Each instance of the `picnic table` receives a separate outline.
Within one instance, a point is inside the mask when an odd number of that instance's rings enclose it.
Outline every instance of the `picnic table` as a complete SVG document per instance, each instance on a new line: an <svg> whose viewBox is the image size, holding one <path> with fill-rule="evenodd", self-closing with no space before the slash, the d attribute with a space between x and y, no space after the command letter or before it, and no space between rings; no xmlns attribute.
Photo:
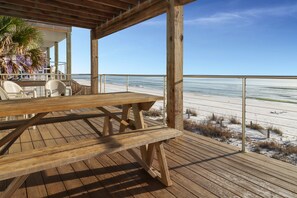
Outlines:
<svg viewBox="0 0 297 198"><path fill-rule="evenodd" d="M23 121L15 121L16 125L14 130L3 137L0 141L0 181L11 178L15 178L11 184L6 190L4 195L8 197L22 184L31 173L88 159L95 156L126 150L130 153L151 176L158 179L163 183L168 186L172 184L170 178L163 145L164 141L180 136L182 132L163 126L145 129L145 125L142 112L150 109L156 101L164 99L162 97L147 94L127 92L122 92L118 93L113 93L93 95L72 96L68 97L41 98L1 101L0 104L0 117L28 114L35 114L35 116L25 122ZM31 151L5 155L8 150L11 146L28 127L40 124L45 124L54 118L43 118L48 114L52 112L74 110L83 108L96 108L104 113L104 122L103 131L104 137L100 137L67 144L54 147L48 147L40 149L35 149ZM120 117L107 109L106 106L121 106L122 112ZM118 121L120 125L119 133L113 134L111 123L111 119ZM160 168L160 172L153 169L152 164L154 156L154 151L156 151ZM141 156L140 158L132 148L140 147ZM130 112L132 111L134 115L134 120L130 120ZM125 132L127 128L137 129L130 132ZM71 114L67 119L72 120ZM72 117L77 120L77 115Z"/></svg>

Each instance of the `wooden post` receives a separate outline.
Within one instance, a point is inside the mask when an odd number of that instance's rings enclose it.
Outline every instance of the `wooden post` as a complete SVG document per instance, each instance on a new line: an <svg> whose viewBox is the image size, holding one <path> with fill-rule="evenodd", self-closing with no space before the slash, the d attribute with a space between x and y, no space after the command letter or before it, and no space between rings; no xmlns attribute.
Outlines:
<svg viewBox="0 0 297 198"><path fill-rule="evenodd" d="M55 61L55 70L56 78L55 76L56 80L58 77L57 73L58 75L58 71L59 57L59 51L58 42L55 42L54 45Z"/></svg>
<svg viewBox="0 0 297 198"><path fill-rule="evenodd" d="M175 0L170 0L169 2L170 4L167 13L167 125L172 128L183 130L183 6L175 6Z"/></svg>
<svg viewBox="0 0 297 198"><path fill-rule="evenodd" d="M95 37L95 31L93 28L91 31L91 93L94 94L98 94L98 41Z"/></svg>
<svg viewBox="0 0 297 198"><path fill-rule="evenodd" d="M51 48L47 47L47 53L46 51L47 57L47 62L45 70L47 74L49 74L51 72L50 57L50 49ZM47 75L45 76L46 82L50 77L50 75Z"/></svg>
<svg viewBox="0 0 297 198"><path fill-rule="evenodd" d="M47 58L47 62L48 60L47 65L48 67L50 64L50 49L51 48L47 47L47 52L46 50Z"/></svg>
<svg viewBox="0 0 297 198"><path fill-rule="evenodd" d="M67 67L67 80L70 80L71 78L71 76L70 76L72 72L72 64L71 60L72 62L71 53L72 53L71 50L71 32L67 32L66 35L66 51Z"/></svg>

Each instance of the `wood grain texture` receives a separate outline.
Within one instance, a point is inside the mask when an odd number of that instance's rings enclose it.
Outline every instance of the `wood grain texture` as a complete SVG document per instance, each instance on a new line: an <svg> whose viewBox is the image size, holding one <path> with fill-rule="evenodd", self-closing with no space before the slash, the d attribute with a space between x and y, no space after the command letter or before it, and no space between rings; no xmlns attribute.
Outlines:
<svg viewBox="0 0 297 198"><path fill-rule="evenodd" d="M33 124L36 125L41 125L59 122L65 122L75 120L87 119L92 118L101 117L105 117L106 115L102 113L94 112L89 112L91 113L83 114L70 114L61 116L53 117L49 117L43 118ZM1 122L0 129L0 130L13 129L18 127L18 126L26 124L29 121L25 120L12 120L14 121L9 121ZM112 114L117 115L121 115L121 112L117 111L119 112L112 112Z"/></svg>
<svg viewBox="0 0 297 198"><path fill-rule="evenodd" d="M98 107L107 106L113 106L138 103L153 102L164 99L163 97L146 94L127 92L121 93L112 93L96 95L87 95L75 96L63 97L45 98L41 98L21 100L0 101L0 116L7 117L5 116L18 115L29 114L58 111L68 110L72 109L72 110L84 108Z"/></svg>
<svg viewBox="0 0 297 198"><path fill-rule="evenodd" d="M0 158L0 181L3 180L20 176L40 171L73 163L92 158L97 156L129 149L148 144L166 140L182 135L180 131L161 126L162 127L157 127L119 134L111 136L96 138L50 147L42 148L20 153L2 156Z"/></svg>
<svg viewBox="0 0 297 198"><path fill-rule="evenodd" d="M172 182L170 178L170 175L166 158L165 153L165 152L162 141L155 144L155 145L157 156L158 162L159 162L161 177L159 179L167 186L171 186L172 184Z"/></svg>
<svg viewBox="0 0 297 198"><path fill-rule="evenodd" d="M127 122L128 122L129 116L130 118L130 114L131 106L129 105L123 105L122 108L122 115L121 119ZM124 130L128 127L124 124L126 123L121 123L119 130L120 133L126 131Z"/></svg>
<svg viewBox="0 0 297 198"><path fill-rule="evenodd" d="M57 0L53 1L43 0L0 0L0 11L2 15L12 16L34 20L49 23L79 27L91 29L100 28L97 31L97 37L102 34L106 35L131 26L145 20L166 12L166 4L162 4L163 8L158 10L154 9L149 10L149 12L145 9L143 5L150 4L150 2L155 0L141 0L136 2L129 0L84 0ZM185 4L190 2L193 0L176 0L176 3L181 4ZM106 30L106 28L112 28L112 32ZM101 25L105 28L100 30ZM132 10L132 14L128 14L131 12ZM129 17L127 18L127 13Z"/></svg>
<svg viewBox="0 0 297 198"><path fill-rule="evenodd" d="M47 115L47 111L46 113L40 113L36 115L28 121L23 125L20 126L13 131L2 138L0 140L0 147L1 147L7 143L8 143L9 146L6 146L1 150L0 155L3 155L8 149L16 140L27 128L33 125L46 115Z"/></svg>
<svg viewBox="0 0 297 198"><path fill-rule="evenodd" d="M167 126L178 129L183 131L183 19L183 6L176 5L174 0L170 0L168 9L167 14Z"/></svg>
<svg viewBox="0 0 297 198"><path fill-rule="evenodd" d="M104 23L96 28L96 38L102 38L118 31L132 26L139 23L162 14L166 12L167 10L168 5L169 5L167 1L159 0L148 0L150 1L145 1L137 6L134 7L128 11L123 13L123 14L116 17L112 20ZM193 1L190 0L181 1L179 0L175 0L175 4L178 5L183 5Z"/></svg>
<svg viewBox="0 0 297 198"><path fill-rule="evenodd" d="M295 198L297 195L296 191L297 167L293 165L255 153L238 153L239 148L190 132L184 131L184 136L177 141L172 141L164 145L167 160L173 185L167 189L158 181L150 177L127 151L97 157L83 162L46 170L41 172L43 182L37 182L35 177L27 177L26 184L19 188L12 197L27 197L40 195L45 192L40 189L45 188L49 197L130 197L152 197L160 198L167 197L171 198L214 197L246 197L255 198L286 197ZM77 141L98 136L96 132L86 123L82 120L75 120L66 122L36 126L38 130L26 131L9 150L9 154L16 153L29 149L28 144L33 144L35 148L57 145L72 141ZM100 131L102 131L103 121L102 117L88 119ZM9 180L0 181L0 197L10 182ZM159 125L163 123L146 119L145 122L150 126ZM61 116L70 112L55 112L52 116ZM159 169L156 156L152 167ZM91 114L94 110L83 110L76 111ZM6 135L9 131L1 130L0 137ZM114 127L117 132L120 124L115 121ZM140 149L134 149L138 156Z"/></svg>
<svg viewBox="0 0 297 198"><path fill-rule="evenodd" d="M98 92L98 68L99 70L98 65L98 41L95 37L95 32L93 28L90 33L90 38L91 42L90 47L91 45L90 53L91 51L91 93L93 94L97 94Z"/></svg>
<svg viewBox="0 0 297 198"><path fill-rule="evenodd" d="M1 196L1 197L6 198L10 198L13 194L25 181L28 177L30 175L25 175L15 178L7 188L5 191Z"/></svg>

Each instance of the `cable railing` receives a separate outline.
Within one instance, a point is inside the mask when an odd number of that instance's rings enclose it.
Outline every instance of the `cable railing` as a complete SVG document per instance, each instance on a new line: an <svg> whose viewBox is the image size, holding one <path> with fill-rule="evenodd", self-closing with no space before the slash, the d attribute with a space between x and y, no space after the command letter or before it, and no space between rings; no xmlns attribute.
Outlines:
<svg viewBox="0 0 297 198"><path fill-rule="evenodd" d="M284 136L295 138L297 142L297 76L262 76L254 75L250 76L242 75L184 75L184 115L187 109L196 110L200 116L206 118L214 114L226 117L235 117L241 120L242 146L242 151L246 151L246 136L247 124L253 123L261 125L265 128L280 128L283 132ZM162 95L166 98L166 75L161 75L103 74L99 76L100 80L100 93L123 91L135 91L148 93ZM163 112L163 119L165 124L166 114L166 100L161 104L156 104Z"/></svg>
<svg viewBox="0 0 297 198"><path fill-rule="evenodd" d="M297 141L297 76L249 76L239 75L235 76L229 75L184 75L184 116L187 117L186 110L193 110L197 112L198 116L190 116L193 121L202 121L213 115L217 115L226 119L233 117L241 121L241 125L236 127L240 130L241 135L242 151L246 151L246 132L250 133L247 124L253 123L261 125L265 130L272 127L280 129L284 135L283 139L288 139L292 138ZM167 80L165 75L153 75L117 74L100 74L98 81L99 86L98 93L105 93L125 91L140 92L163 96L164 100L156 103L153 108L160 110L164 124L166 124L166 102L167 94L166 82ZM21 74L21 80L42 80L46 81L50 79L73 80L82 85L91 86L91 76L88 74L77 74L67 75L62 72L58 74L48 73L27 75L29 74ZM0 74L1 79L6 74Z"/></svg>

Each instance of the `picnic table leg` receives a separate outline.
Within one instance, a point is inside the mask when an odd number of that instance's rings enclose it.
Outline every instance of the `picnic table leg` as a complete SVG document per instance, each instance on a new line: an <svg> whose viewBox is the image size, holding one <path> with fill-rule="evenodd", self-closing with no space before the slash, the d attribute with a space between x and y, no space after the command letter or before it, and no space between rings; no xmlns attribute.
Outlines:
<svg viewBox="0 0 297 198"><path fill-rule="evenodd" d="M171 186L172 184L172 182L170 178L170 175L166 158L165 154L165 150L162 142L159 142L155 144L157 156L160 168L161 178L160 177L161 182L165 184L167 186Z"/></svg>
<svg viewBox="0 0 297 198"><path fill-rule="evenodd" d="M120 132L124 132L127 127L131 127L129 125L128 116L129 118L130 105L125 105L125 107L123 107L122 116L122 118L119 117L115 115L106 109L107 108L101 107L97 107L97 109L103 112L109 118L105 118L103 130L107 135L108 131L112 134L113 134L112 127L112 125L110 121L112 119L119 122L121 127ZM127 119L126 120L123 118L127 117Z"/></svg>
<svg viewBox="0 0 297 198"><path fill-rule="evenodd" d="M111 135L113 134L113 129L111 119L113 119L109 116L106 116L104 120L103 133L104 136Z"/></svg>
<svg viewBox="0 0 297 198"><path fill-rule="evenodd" d="M171 186L172 182L170 178L170 175L166 158L165 154L165 150L163 146L163 142L156 142L158 143L149 144L148 147L147 155L147 159L146 161L140 158L137 154L133 149L129 149L127 150L136 161L154 178L156 178L165 185L167 186ZM154 151L156 151L157 155L157 160L160 168L160 172L152 167L152 165L154 157Z"/></svg>
<svg viewBox="0 0 297 198"><path fill-rule="evenodd" d="M149 144L147 150L147 155L146 162L149 167L152 167L153 162L154 158L155 150L155 145L153 144Z"/></svg>
<svg viewBox="0 0 297 198"><path fill-rule="evenodd" d="M6 198L10 198L13 194L25 181L28 177L30 175L25 175L18 177L14 179L6 189L1 196L1 197Z"/></svg>
<svg viewBox="0 0 297 198"><path fill-rule="evenodd" d="M141 129L145 128L145 127L142 111L139 107L139 104L132 104L132 107L135 121L135 125L136 129ZM142 159L145 161L147 161L147 145L145 145L140 147Z"/></svg>
<svg viewBox="0 0 297 198"><path fill-rule="evenodd" d="M15 130L8 134L0 140L0 147L4 146L5 144L5 147L0 151L0 155L4 155L8 150L11 146L19 137L25 130L39 121L46 115L49 113L47 112L45 113L40 113L36 115L23 125L20 126L15 129Z"/></svg>
<svg viewBox="0 0 297 198"><path fill-rule="evenodd" d="M131 106L129 105L123 105L122 116L122 118L121 119L127 122L130 116L130 112ZM126 127L122 122L120 125L120 127L119 132L121 133L125 131Z"/></svg>

